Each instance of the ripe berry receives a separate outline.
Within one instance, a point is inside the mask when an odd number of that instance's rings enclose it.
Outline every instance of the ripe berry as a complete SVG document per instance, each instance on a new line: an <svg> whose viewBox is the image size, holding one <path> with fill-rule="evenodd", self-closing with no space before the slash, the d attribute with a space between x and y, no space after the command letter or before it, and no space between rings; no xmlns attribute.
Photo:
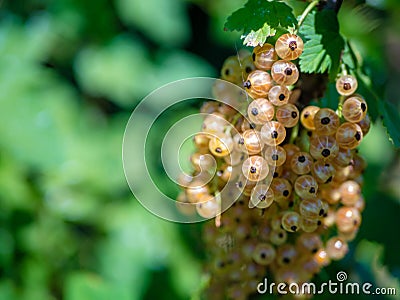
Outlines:
<svg viewBox="0 0 400 300"><path fill-rule="evenodd" d="M346 206L339 208L336 213L336 224L339 231L346 233L351 232L355 230L360 226L361 222L361 216L359 212L356 208L350 207L344 207Z"/></svg>
<svg viewBox="0 0 400 300"><path fill-rule="evenodd" d="M251 195L250 202L255 206L259 208L265 208L270 207L274 200L274 195L273 191L268 185L264 184L257 184L253 189Z"/></svg>
<svg viewBox="0 0 400 300"><path fill-rule="evenodd" d="M238 58L235 56L229 56L225 61L222 67L221 72L221 78L225 80L229 81L233 83L240 83L241 79L241 70Z"/></svg>
<svg viewBox="0 0 400 300"><path fill-rule="evenodd" d="M312 165L313 161L312 157L306 152L298 152L292 156L290 164L292 171L297 174L300 175L306 174L310 172L311 170Z"/></svg>
<svg viewBox="0 0 400 300"><path fill-rule="evenodd" d="M315 115L320 109L319 107L315 106L307 106L302 110L300 120L302 125L308 130L314 130L315 128L314 119Z"/></svg>
<svg viewBox="0 0 400 300"><path fill-rule="evenodd" d="M283 148L279 146L273 147L267 146L264 153L264 156L268 164L272 166L280 166L284 164L286 160L286 152Z"/></svg>
<svg viewBox="0 0 400 300"><path fill-rule="evenodd" d="M325 213L324 208L323 201L319 199L315 198L312 198L308 199L302 200L299 206L299 211L302 216L307 219L320 219L323 215Z"/></svg>
<svg viewBox="0 0 400 300"><path fill-rule="evenodd" d="M208 115L207 115L204 120L202 126L202 131L205 133L216 134L220 134L224 132L226 126L230 125L229 124L225 119L223 115L219 113L213 113Z"/></svg>
<svg viewBox="0 0 400 300"><path fill-rule="evenodd" d="M331 135L335 133L338 128L340 124L340 122L339 118L333 110L328 108L322 108L315 114L314 119L315 132L319 135Z"/></svg>
<svg viewBox="0 0 400 300"><path fill-rule="evenodd" d="M290 265L295 260L298 255L298 252L296 248L291 244L286 244L279 246L276 252L276 260L277 264L281 266Z"/></svg>
<svg viewBox="0 0 400 300"><path fill-rule="evenodd" d="M360 97L356 96L354 96L345 100L343 104L342 111L343 116L345 119L347 121L355 123L362 121L365 117L367 113L367 105L365 101L365 100Z"/></svg>
<svg viewBox="0 0 400 300"><path fill-rule="evenodd" d="M297 81L299 77L299 72L297 66L291 62L283 60L279 60L272 65L271 72L272 79L278 84L281 85L292 85L297 82Z"/></svg>
<svg viewBox="0 0 400 300"><path fill-rule="evenodd" d="M272 230L270 234L270 239L271 243L277 246L281 245L285 243L287 239L287 233L285 230L278 228L280 229Z"/></svg>
<svg viewBox="0 0 400 300"><path fill-rule="evenodd" d="M275 49L271 44L266 43L262 46L258 46L254 48L252 56L254 63L254 64L258 69L265 70L270 70L272 65L277 59L278 58Z"/></svg>
<svg viewBox="0 0 400 300"><path fill-rule="evenodd" d="M255 248L252 256L255 262L261 265L267 265L273 262L275 258L276 254L275 248L270 244L268 243L260 243Z"/></svg>
<svg viewBox="0 0 400 300"><path fill-rule="evenodd" d="M233 150L234 146L234 142L231 136L229 135L223 135L221 134L220 136L211 138L209 144L209 149L212 154L217 157L223 157L229 155Z"/></svg>
<svg viewBox="0 0 400 300"><path fill-rule="evenodd" d="M370 129L371 121L368 114L366 114L364 118L360 121L357 123L360 127L362 130L364 136L367 135Z"/></svg>
<svg viewBox="0 0 400 300"><path fill-rule="evenodd" d="M286 211L282 217L282 221L281 219L283 229L289 232L295 232L299 230L300 228L301 221L301 217L297 212L291 211Z"/></svg>
<svg viewBox="0 0 400 300"><path fill-rule="evenodd" d="M330 163L323 160L318 160L313 164L311 172L314 177L317 181L319 183L323 184L327 184L331 182L336 172L334 166Z"/></svg>
<svg viewBox="0 0 400 300"><path fill-rule="evenodd" d="M361 195L361 188L360 186L357 182L350 180L344 182L340 185L339 190L341 197L341 201L343 205L350 206L354 206L359 199Z"/></svg>
<svg viewBox="0 0 400 300"><path fill-rule="evenodd" d="M333 136L316 136L311 139L310 144L310 153L313 157L315 159L330 160L333 158L338 154L339 150L338 144Z"/></svg>
<svg viewBox="0 0 400 300"><path fill-rule="evenodd" d="M329 257L333 260L339 260L341 259L347 254L348 250L348 246L347 242L339 237L331 237L327 242L326 247L326 251Z"/></svg>
<svg viewBox="0 0 400 300"><path fill-rule="evenodd" d="M261 139L265 144L269 146L273 146L281 144L284 140L286 136L286 131L283 125L280 123L276 121L269 121L262 126L261 131Z"/></svg>
<svg viewBox="0 0 400 300"><path fill-rule="evenodd" d="M276 114L276 118L278 122L282 123L285 127L289 128L293 127L298 123L299 117L299 112L296 106L292 104L289 103L284 105L277 108Z"/></svg>
<svg viewBox="0 0 400 300"><path fill-rule="evenodd" d="M295 182L294 187L296 193L300 198L304 199L315 198L318 190L318 186L317 182L313 176L309 175L301 175L303 176L299 176Z"/></svg>
<svg viewBox="0 0 400 300"><path fill-rule="evenodd" d="M272 86L272 82L270 74L264 71L259 70L255 70L248 75L247 79L244 83L244 86L248 94L255 99L258 98L264 98L267 96L268 92Z"/></svg>
<svg viewBox="0 0 400 300"><path fill-rule="evenodd" d="M271 183L270 188L273 190L274 194L274 200L278 203L284 202L282 203L288 202L292 193L292 186L289 181L283 178L274 178Z"/></svg>
<svg viewBox="0 0 400 300"><path fill-rule="evenodd" d="M263 157L259 156L255 155L257 156L251 156L247 159L244 162L242 166L242 171L245 177L249 180L254 182L255 181L257 182L266 178L269 172L269 168L267 163Z"/></svg>
<svg viewBox="0 0 400 300"><path fill-rule="evenodd" d="M287 87L282 85L276 85L271 88L268 93L268 98L271 103L276 106L279 106L287 104L290 98L291 93Z"/></svg>
<svg viewBox="0 0 400 300"><path fill-rule="evenodd" d="M313 254L317 253L320 248L322 248L322 241L319 235L318 234L308 233L303 233L297 238L296 243L297 247L302 251L306 253Z"/></svg>
<svg viewBox="0 0 400 300"><path fill-rule="evenodd" d="M260 153L263 147L263 145L260 134L259 132L255 130L250 129L245 131L241 134L238 134L233 138L235 147L238 151L242 152L248 155L252 155Z"/></svg>
<svg viewBox="0 0 400 300"><path fill-rule="evenodd" d="M336 88L339 94L344 96L348 96L354 93L356 90L358 86L358 84L357 80L354 76L350 75L342 75L336 82Z"/></svg>
<svg viewBox="0 0 400 300"><path fill-rule="evenodd" d="M285 60L294 60L296 59L302 54L304 46L302 39L298 36L294 34L284 34L278 38L275 45L276 51L279 57Z"/></svg>
<svg viewBox="0 0 400 300"><path fill-rule="evenodd" d="M201 202L197 203L196 207L197 213L201 216L205 218L211 218L215 217L219 212L220 214L220 206L217 201L216 198L210 195L205 195L201 200Z"/></svg>
<svg viewBox="0 0 400 300"><path fill-rule="evenodd" d="M338 129L336 133L336 139L338 144L341 148L348 149L353 149L357 147L361 142L363 138L363 134L361 129L357 124L348 122L344 122Z"/></svg>
<svg viewBox="0 0 400 300"><path fill-rule="evenodd" d="M263 98L258 98L251 102L249 106L247 111L249 120L254 123L257 124L264 124L268 121L270 121L273 119L275 111L274 112L274 107L267 99Z"/></svg>

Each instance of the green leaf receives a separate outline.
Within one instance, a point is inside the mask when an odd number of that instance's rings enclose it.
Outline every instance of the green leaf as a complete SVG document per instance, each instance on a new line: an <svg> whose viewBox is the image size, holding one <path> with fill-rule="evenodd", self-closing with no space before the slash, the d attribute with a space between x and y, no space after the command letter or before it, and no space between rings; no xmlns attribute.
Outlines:
<svg viewBox="0 0 400 300"><path fill-rule="evenodd" d="M255 47L259 45L263 45L268 37L270 36L274 36L276 34L276 30L272 28L266 23L265 23L263 27L256 31L252 30L247 36L242 36L242 38L244 38L243 44L247 46Z"/></svg>
<svg viewBox="0 0 400 300"><path fill-rule="evenodd" d="M384 126L386 127L389 138L396 148L400 148L400 116L399 109L395 105L390 102L386 101L379 101L378 103L379 111L381 115Z"/></svg>
<svg viewBox="0 0 400 300"><path fill-rule="evenodd" d="M297 23L290 7L283 2L262 0L249 0L243 7L233 13L227 20L225 24L225 29L232 31L243 31L244 36L248 34L252 31L256 31L262 28L266 24L272 28L283 27L291 27Z"/></svg>
<svg viewBox="0 0 400 300"><path fill-rule="evenodd" d="M329 71L331 81L335 79L339 68L341 53L344 48L344 41L339 32L339 26L336 15L333 11L324 10L319 12L313 12L308 15L300 29L300 33L306 40L303 53L300 57L300 68L303 73L322 73Z"/></svg>

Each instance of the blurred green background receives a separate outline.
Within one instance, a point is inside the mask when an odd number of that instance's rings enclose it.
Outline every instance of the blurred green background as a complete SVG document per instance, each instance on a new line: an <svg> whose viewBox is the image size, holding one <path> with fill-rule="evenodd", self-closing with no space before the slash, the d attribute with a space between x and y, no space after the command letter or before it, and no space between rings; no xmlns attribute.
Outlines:
<svg viewBox="0 0 400 300"><path fill-rule="evenodd" d="M166 222L152 215L139 205L130 192L124 178L121 157L122 138L127 120L135 106L146 94L165 83L190 76L216 76L224 58L235 53L241 47L240 34L223 31L223 24L227 16L243 4L244 0L96 0L13 0L0 3L0 299L46 300L51 299L82 300L101 299L187 299L197 294L202 280L202 263L206 255L201 242L201 225L180 225ZM396 286L399 294L400 258L400 154L391 145L379 121L365 139L361 151L369 165L365 175L365 196L367 205L358 237L351 245L351 251L343 261L331 265L319 278L333 278L338 270L345 270L354 278L384 287ZM385 101L392 101L399 109L400 53L400 3L396 0L369 0L366 7L362 1L346 1L339 15L343 33L354 41L364 58L365 68ZM197 110L201 103L191 102L155 124L161 128ZM172 193L176 191L161 170L153 176L167 185ZM155 150L159 147L161 136L152 140Z"/></svg>

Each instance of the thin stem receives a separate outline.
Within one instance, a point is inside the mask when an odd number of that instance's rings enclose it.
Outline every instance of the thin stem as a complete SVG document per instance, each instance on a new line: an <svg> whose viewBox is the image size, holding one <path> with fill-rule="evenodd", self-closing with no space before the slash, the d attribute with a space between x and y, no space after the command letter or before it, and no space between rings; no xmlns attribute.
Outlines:
<svg viewBox="0 0 400 300"><path fill-rule="evenodd" d="M343 75L348 75L348 72L345 64L342 62L341 67L341 71Z"/></svg>
<svg viewBox="0 0 400 300"><path fill-rule="evenodd" d="M289 142L291 144L293 144L298 136L299 129L299 125L297 124L292 130Z"/></svg>
<svg viewBox="0 0 400 300"><path fill-rule="evenodd" d="M220 227L221 225L221 221L222 205L222 201L220 192L217 190L215 194L215 198L218 204L218 210L215 219L215 223L216 227Z"/></svg>
<svg viewBox="0 0 400 300"><path fill-rule="evenodd" d="M318 5L319 1L320 0L314 0L308 5L301 15L298 23L296 33L301 26L307 16L312 10L312 9Z"/></svg>

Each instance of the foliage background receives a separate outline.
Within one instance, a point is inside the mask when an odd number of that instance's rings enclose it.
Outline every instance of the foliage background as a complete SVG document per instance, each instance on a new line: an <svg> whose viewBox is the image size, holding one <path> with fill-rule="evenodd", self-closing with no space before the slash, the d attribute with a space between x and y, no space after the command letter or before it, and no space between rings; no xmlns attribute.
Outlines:
<svg viewBox="0 0 400 300"><path fill-rule="evenodd" d="M83 300L100 299L187 299L197 291L202 280L201 267L205 254L202 248L200 225L179 225L166 222L150 214L137 203L130 192L124 178L121 159L121 144L125 125L133 108L146 94L165 83L189 76L216 76L224 58L235 53L241 46L238 34L222 31L227 16L243 4L244 0L96 0L9 0L0 3L0 287L0 299L46 300L51 299ZM400 156L389 141L379 120L364 141L360 151L370 164L365 174L365 196L367 205L358 237L351 245L351 251L344 260L333 264L319 276L319 280L333 279L338 270L344 270L354 279L371 282L381 287L396 286L399 294L400 254ZM339 16L342 33L353 40L363 57L367 72L384 101L391 101L399 110L400 79L400 3L395 0L380 0L358 1L345 1ZM183 116L195 111L201 104L196 102L166 114L156 125L162 128ZM166 175L155 165L154 177L173 194L177 189L164 179ZM163 136L156 136L150 141L156 150Z"/></svg>

